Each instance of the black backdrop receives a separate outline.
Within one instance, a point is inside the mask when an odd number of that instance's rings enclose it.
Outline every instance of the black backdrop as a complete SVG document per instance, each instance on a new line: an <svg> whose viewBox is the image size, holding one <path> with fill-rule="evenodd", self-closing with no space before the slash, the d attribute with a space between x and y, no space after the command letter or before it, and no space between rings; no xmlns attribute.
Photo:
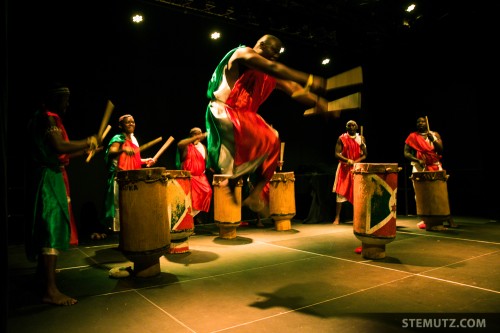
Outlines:
<svg viewBox="0 0 500 333"><path fill-rule="evenodd" d="M158 137L182 139L194 125L204 128L207 83L217 63L228 50L240 44L252 46L265 31L250 29L137 1L71 1L55 0L35 3L9 2L6 18L7 80L3 89L6 99L4 117L7 134L3 146L6 152L8 214L15 226L25 211L23 198L26 176L31 172L23 162L26 156L25 127L29 116L35 108L40 84L56 79L66 82L73 91L65 123L71 139L79 139L97 132L108 98L116 105L110 123L113 127L108 139L115 132L118 115L130 113L137 119L136 135L142 144ZM481 20L465 21L455 19L411 37L408 41L399 40L361 51L342 49L329 50L335 57L327 68L316 65L325 50L284 39L286 50L280 61L298 69L327 77L357 66L363 67L364 84L354 89L362 92L362 109L343 112L338 119L328 114L308 117L302 115L305 108L276 91L261 108L261 115L277 129L286 145L284 170L299 173L314 172L333 176L336 165L333 152L336 139L344 130L347 120L353 119L363 126L368 148L368 163L399 163L398 214L415 214L413 194L408 178L411 169L402 156L405 137L414 130L417 116L428 116L431 129L441 133L445 147L443 165L451 176L448 183L452 214L497 219L499 214L496 177L490 161L495 152L493 144L495 130L488 112L491 99L483 97L486 87L485 74L490 75L494 64L491 50L489 22ZM76 217L90 202L100 213L105 177L104 162L100 153L88 164L81 157L73 160L68 168ZM171 146L156 165L174 169L175 149ZM145 23L138 27L130 22L131 13L139 6L145 17ZM210 29L221 29L224 37L215 43L209 39ZM144 157L154 155L159 145L143 153ZM306 203L297 214L304 217L309 209Z"/></svg>

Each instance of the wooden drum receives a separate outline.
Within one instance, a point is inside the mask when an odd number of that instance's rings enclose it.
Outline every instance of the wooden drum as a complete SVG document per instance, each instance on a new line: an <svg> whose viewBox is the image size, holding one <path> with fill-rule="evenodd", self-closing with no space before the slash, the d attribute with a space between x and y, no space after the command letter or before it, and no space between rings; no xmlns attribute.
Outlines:
<svg viewBox="0 0 500 333"><path fill-rule="evenodd" d="M451 218L448 195L447 182L449 176L444 169L439 171L430 171L416 172L412 173L411 178L414 186L416 202L417 215L426 223L426 231L438 225L442 225L444 221L450 220Z"/></svg>
<svg viewBox="0 0 500 333"><path fill-rule="evenodd" d="M295 178L293 172L276 172L272 177L270 181L269 196L269 203L270 215L275 222L275 227L277 231L291 230L291 219L296 215L295 194Z"/></svg>
<svg viewBox="0 0 500 333"><path fill-rule="evenodd" d="M145 169L117 171L117 182L119 186L119 202L121 227L120 232L120 248L124 255L134 263L134 276L147 277L154 276L160 273L160 267L159 258L167 252L170 244L170 230L167 224L167 211L166 206L167 192L166 181L163 174L166 168L149 168Z"/></svg>
<svg viewBox="0 0 500 333"><path fill-rule="evenodd" d="M219 229L219 237L226 239L232 239L236 237L236 228L241 224L241 199L243 182L241 179L235 180L234 194L232 193L229 185L230 175L222 174L217 174L213 176L214 196L214 220Z"/></svg>
<svg viewBox="0 0 500 333"><path fill-rule="evenodd" d="M163 174L167 183L167 193L166 204L168 215L168 220L170 224L170 231L171 239L169 253L184 253L189 251L189 237L194 233L194 219L192 213L191 180L191 172L184 170L166 170Z"/></svg>
<svg viewBox="0 0 500 333"><path fill-rule="evenodd" d="M379 163L356 163L353 168L354 179L353 220L353 230L354 234L362 243L362 257L370 259L380 259L385 258L385 244L394 241L396 234L396 217L397 213L396 209L397 187L398 180L397 176L400 169L397 163L391 163L387 164Z"/></svg>

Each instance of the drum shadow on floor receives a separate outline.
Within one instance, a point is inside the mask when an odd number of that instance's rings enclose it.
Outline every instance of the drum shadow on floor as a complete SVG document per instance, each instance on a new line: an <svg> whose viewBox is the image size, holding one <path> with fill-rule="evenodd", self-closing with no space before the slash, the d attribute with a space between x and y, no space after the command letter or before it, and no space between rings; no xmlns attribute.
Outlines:
<svg viewBox="0 0 500 333"><path fill-rule="evenodd" d="M237 236L235 237L230 239L219 237L215 237L213 241L215 243L221 245L242 245L251 244L253 241L253 239L245 237Z"/></svg>
<svg viewBox="0 0 500 333"><path fill-rule="evenodd" d="M275 233L291 234L295 234L300 232L301 231L291 228L293 229L283 230L278 230L274 227L271 229L265 231L267 231Z"/></svg>
<svg viewBox="0 0 500 333"><path fill-rule="evenodd" d="M90 266L93 266L105 269L109 269L108 263L109 264L124 263L129 261L118 248L119 247L113 246L115 247L111 247L95 251L94 255L86 258L86 259Z"/></svg>
<svg viewBox="0 0 500 333"><path fill-rule="evenodd" d="M149 277L139 277L132 275L122 278L109 278L118 282L117 283L115 289L118 290L136 289L149 288L162 288L166 285L178 283L179 281L178 277L174 274L162 271L157 275Z"/></svg>
<svg viewBox="0 0 500 333"><path fill-rule="evenodd" d="M182 264L185 266L189 266L191 264L197 264L211 262L215 261L220 257L215 253L206 251L190 250L189 252L172 254L168 253L163 256L166 260L173 263Z"/></svg>

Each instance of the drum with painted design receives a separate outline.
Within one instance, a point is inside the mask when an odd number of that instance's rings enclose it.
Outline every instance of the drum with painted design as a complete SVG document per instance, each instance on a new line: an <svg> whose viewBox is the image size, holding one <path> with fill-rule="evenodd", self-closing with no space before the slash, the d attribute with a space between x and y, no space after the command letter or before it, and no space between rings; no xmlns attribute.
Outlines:
<svg viewBox="0 0 500 333"><path fill-rule="evenodd" d="M385 245L393 241L396 235L396 219L397 213L396 206L398 173L401 169L397 163L355 163L353 169L354 182L353 215L353 230L354 234L362 243L362 257L370 259L381 259L385 257Z"/></svg>
<svg viewBox="0 0 500 333"><path fill-rule="evenodd" d="M191 172L184 170L166 170L163 174L167 183L167 195L166 204L168 215L168 219L170 226L170 231L171 239L169 253L185 253L189 251L189 237L194 233L194 218L192 214L191 179Z"/></svg>
<svg viewBox="0 0 500 333"><path fill-rule="evenodd" d="M269 194L269 209L271 218L275 221L275 229L279 231L287 230L291 230L291 219L296 215L295 194L295 179L294 172L276 172L272 177L270 181Z"/></svg>
<svg viewBox="0 0 500 333"><path fill-rule="evenodd" d="M135 264L133 268L135 276L144 277L154 276L160 273L160 267L159 258L167 252L170 244L170 230L167 223L167 211L166 207L167 193L166 180L163 174L166 168L147 168L135 170L117 171L116 179L119 186L119 195L120 221L121 225L120 232L120 248L124 255Z"/></svg>
<svg viewBox="0 0 500 333"><path fill-rule="evenodd" d="M413 183L415 194L417 214L426 224L426 230L430 230L438 225L442 225L444 221L449 221L451 217L448 194L447 181L449 176L444 169L439 171L430 171L414 172L410 177Z"/></svg>
<svg viewBox="0 0 500 333"><path fill-rule="evenodd" d="M241 199L243 182L241 178L237 180L230 180L234 182L234 186L229 186L230 175L224 174L217 174L213 176L214 198L214 220L219 229L219 237L226 239L232 239L236 237L236 229L241 223Z"/></svg>

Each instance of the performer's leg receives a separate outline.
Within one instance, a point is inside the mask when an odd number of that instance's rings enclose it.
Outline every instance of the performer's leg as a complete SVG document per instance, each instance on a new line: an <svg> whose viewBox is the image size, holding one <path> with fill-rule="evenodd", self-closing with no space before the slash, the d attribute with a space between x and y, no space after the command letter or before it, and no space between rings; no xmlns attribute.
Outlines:
<svg viewBox="0 0 500 333"><path fill-rule="evenodd" d="M261 196L263 190L267 182L265 179L262 179L258 181L257 182L246 199L243 201L242 205L244 206L248 206L250 210L255 211L253 212L258 212L262 211L265 207L266 204L264 200Z"/></svg>
<svg viewBox="0 0 500 333"><path fill-rule="evenodd" d="M44 273L45 285L45 289L43 295L42 302L57 305L73 305L77 303L77 300L62 293L59 290L56 283L56 266L58 254L57 250L53 249L45 249L39 260L39 265L42 265L41 269Z"/></svg>
<svg viewBox="0 0 500 333"><path fill-rule="evenodd" d="M335 218L333 222L334 225L336 225L340 224L340 214L343 202L336 202L336 207Z"/></svg>

